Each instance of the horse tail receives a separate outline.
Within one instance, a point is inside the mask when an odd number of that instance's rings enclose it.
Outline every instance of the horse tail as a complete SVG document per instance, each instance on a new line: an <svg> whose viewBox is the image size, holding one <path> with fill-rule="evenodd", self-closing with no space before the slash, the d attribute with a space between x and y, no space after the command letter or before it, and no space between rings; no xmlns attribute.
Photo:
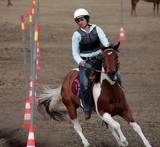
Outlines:
<svg viewBox="0 0 160 147"><path fill-rule="evenodd" d="M45 117L45 112L53 119L59 121L65 120L64 119L64 114L68 113L67 112L67 110L64 104L62 103L60 91L61 91L61 87L59 87L55 89L50 89L49 87L45 86L43 92L44 93L39 96L37 109L40 113L42 115Z"/></svg>

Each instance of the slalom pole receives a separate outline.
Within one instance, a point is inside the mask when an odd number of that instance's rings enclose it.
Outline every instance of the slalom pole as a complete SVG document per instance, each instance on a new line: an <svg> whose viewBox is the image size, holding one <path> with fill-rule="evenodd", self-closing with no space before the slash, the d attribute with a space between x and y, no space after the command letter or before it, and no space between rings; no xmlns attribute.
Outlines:
<svg viewBox="0 0 160 147"><path fill-rule="evenodd" d="M35 98L36 84L36 58L37 60L36 53L37 48L38 36L38 24L35 24L35 26L34 31L35 29L34 34L34 45L33 60L32 75L33 84L32 91L32 99L31 108L32 106L31 113L31 122L30 126L33 126L34 122L33 123L34 117L34 110Z"/></svg>
<svg viewBox="0 0 160 147"><path fill-rule="evenodd" d="M121 26L123 26L123 0L121 0L121 14L120 12L121 16Z"/></svg>
<svg viewBox="0 0 160 147"><path fill-rule="evenodd" d="M32 74L33 60L32 62L33 58L33 54L34 44L34 37L33 39L34 35L33 22L33 18L32 9L29 9L29 21L30 35L30 56L31 62L30 60L31 68L31 76Z"/></svg>
<svg viewBox="0 0 160 147"><path fill-rule="evenodd" d="M123 41L126 40L124 33L123 22L123 0L121 0L121 8L120 17L121 21L120 24L121 22L120 30L119 41Z"/></svg>
<svg viewBox="0 0 160 147"><path fill-rule="evenodd" d="M39 0L37 0L36 11L36 23L40 22L39 21Z"/></svg>
<svg viewBox="0 0 160 147"><path fill-rule="evenodd" d="M25 31L24 16L25 15L21 15L21 24L22 38L23 51L24 61L24 67L25 81L26 96L27 99L29 96L29 91L28 84L29 86L28 81L28 77L27 62L26 48L26 44Z"/></svg>
<svg viewBox="0 0 160 147"><path fill-rule="evenodd" d="M35 0L33 0L32 3L32 14L33 18L32 16L33 20L33 26L36 22L35 19L36 11L35 13L36 4Z"/></svg>
<svg viewBox="0 0 160 147"><path fill-rule="evenodd" d="M33 126L34 110L34 106L35 92L35 85L34 81L35 83L34 77L35 73L35 69L33 68L35 68L34 57L35 59L34 55L35 57L34 50L34 26L33 17L34 11L32 7L30 10L29 8L29 18L30 34L30 54L31 58L30 56L31 60L31 76L32 84L32 88L30 92L32 93L30 102L31 104L31 115L30 126Z"/></svg>

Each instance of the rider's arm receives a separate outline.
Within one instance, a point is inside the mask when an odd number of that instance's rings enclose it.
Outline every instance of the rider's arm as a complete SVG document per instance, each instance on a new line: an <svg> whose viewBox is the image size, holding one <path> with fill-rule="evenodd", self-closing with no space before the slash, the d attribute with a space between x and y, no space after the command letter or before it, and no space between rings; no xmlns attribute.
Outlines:
<svg viewBox="0 0 160 147"><path fill-rule="evenodd" d="M76 33L75 31L72 37L72 54L74 59L77 63L79 65L82 60L82 58L80 56L79 45L79 41L80 43L81 38L80 34L76 31Z"/></svg>
<svg viewBox="0 0 160 147"><path fill-rule="evenodd" d="M97 33L100 40L104 47L108 47L109 46L109 42L103 30L98 26L96 26Z"/></svg>

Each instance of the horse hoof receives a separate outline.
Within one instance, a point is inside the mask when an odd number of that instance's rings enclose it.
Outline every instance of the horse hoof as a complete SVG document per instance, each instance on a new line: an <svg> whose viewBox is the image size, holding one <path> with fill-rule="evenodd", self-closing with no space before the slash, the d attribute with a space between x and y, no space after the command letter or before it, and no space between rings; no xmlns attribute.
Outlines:
<svg viewBox="0 0 160 147"><path fill-rule="evenodd" d="M87 143L83 146L85 147L89 147L90 145L91 144Z"/></svg>
<svg viewBox="0 0 160 147"><path fill-rule="evenodd" d="M87 141L89 140L85 140L84 142L83 140L84 147L86 147L90 146L89 142Z"/></svg>
<svg viewBox="0 0 160 147"><path fill-rule="evenodd" d="M122 143L121 141L121 147L128 147L129 143L127 141L123 141Z"/></svg>
<svg viewBox="0 0 160 147"><path fill-rule="evenodd" d="M149 143L144 145L147 147L152 147Z"/></svg>

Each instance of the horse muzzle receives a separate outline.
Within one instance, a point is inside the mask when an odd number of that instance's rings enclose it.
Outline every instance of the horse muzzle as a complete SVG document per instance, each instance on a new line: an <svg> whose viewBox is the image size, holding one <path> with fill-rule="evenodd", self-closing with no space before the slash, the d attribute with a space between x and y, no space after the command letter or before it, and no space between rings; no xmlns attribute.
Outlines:
<svg viewBox="0 0 160 147"><path fill-rule="evenodd" d="M107 74L109 78L113 81L116 81L117 79L116 72L114 71L108 71Z"/></svg>

